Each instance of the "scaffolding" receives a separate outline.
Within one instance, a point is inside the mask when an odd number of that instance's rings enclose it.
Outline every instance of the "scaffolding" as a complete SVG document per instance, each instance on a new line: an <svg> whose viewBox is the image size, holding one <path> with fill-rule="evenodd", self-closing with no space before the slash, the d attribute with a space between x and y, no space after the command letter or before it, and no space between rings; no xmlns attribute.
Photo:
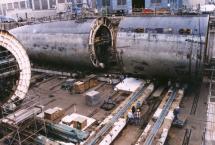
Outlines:
<svg viewBox="0 0 215 145"><path fill-rule="evenodd" d="M2 114L2 118L0 122L0 127L2 131L2 137L0 140L0 144L5 144L5 143L9 145L32 145L36 144L35 140L38 136L41 133L46 135L46 127L45 120L43 119L39 119L37 118L37 114L41 113L43 109L43 108L40 104L40 97L38 96L28 96L23 101L21 105L17 108L13 110L1 107Z"/></svg>

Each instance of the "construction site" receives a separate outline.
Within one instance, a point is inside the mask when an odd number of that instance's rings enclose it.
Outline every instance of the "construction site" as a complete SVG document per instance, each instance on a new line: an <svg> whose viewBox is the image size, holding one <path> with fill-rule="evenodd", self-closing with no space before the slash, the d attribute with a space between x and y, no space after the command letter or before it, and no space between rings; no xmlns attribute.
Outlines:
<svg viewBox="0 0 215 145"><path fill-rule="evenodd" d="M0 145L215 145L215 45L215 16L206 14L179 15L158 11L157 14L141 14L136 11L134 15L122 16L94 16L89 12L79 16L72 14L59 15L32 21L9 23L1 23L0 42Z"/></svg>

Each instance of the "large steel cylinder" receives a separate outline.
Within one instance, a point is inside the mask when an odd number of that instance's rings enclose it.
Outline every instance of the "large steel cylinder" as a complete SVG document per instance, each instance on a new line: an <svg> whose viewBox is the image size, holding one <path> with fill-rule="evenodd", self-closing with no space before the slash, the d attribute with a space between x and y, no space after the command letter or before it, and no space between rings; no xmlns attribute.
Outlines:
<svg viewBox="0 0 215 145"><path fill-rule="evenodd" d="M62 66L74 66L71 68L81 68L86 70L90 68L107 68L111 71L113 70L112 65L113 59L117 59L118 65L121 70L120 72L156 77L193 78L201 75L204 61L206 54L207 36L209 17L205 16L149 16L145 17L123 17L119 24L116 42L112 39L115 37L111 23L107 18L89 19L81 21L64 21L50 22L21 27L9 31L17 37L24 45L34 62L39 63L49 62L49 64L66 64Z"/></svg>
<svg viewBox="0 0 215 145"><path fill-rule="evenodd" d="M25 26L11 30L10 32L15 35L17 39L21 41L25 47L33 62L40 63L52 62L53 65L60 64L65 64L68 66L72 66L72 68L87 69L96 67L97 68L104 68L108 66L108 61L111 55L113 46L113 38L112 40L113 32L111 24L111 21L106 18L99 18L97 19L87 19L79 20L61 21L51 22Z"/></svg>
<svg viewBox="0 0 215 145"><path fill-rule="evenodd" d="M19 41L17 41L15 37L5 31L0 31L0 106L7 102L10 103L10 102L19 101L25 98L26 95L30 84L31 70L29 59L25 50Z"/></svg>
<svg viewBox="0 0 215 145"><path fill-rule="evenodd" d="M197 76L201 76L206 49L207 41L207 37L209 18L208 16L153 16L147 17L124 17L120 22L118 30L116 43L116 47L121 59L120 60L125 72L135 74L142 74L148 76L170 77L179 78L196 78Z"/></svg>

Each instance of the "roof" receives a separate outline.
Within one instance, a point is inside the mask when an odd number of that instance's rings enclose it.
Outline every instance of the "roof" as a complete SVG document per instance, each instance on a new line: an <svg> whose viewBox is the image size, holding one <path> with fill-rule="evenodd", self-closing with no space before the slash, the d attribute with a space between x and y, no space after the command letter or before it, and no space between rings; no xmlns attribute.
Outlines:
<svg viewBox="0 0 215 145"><path fill-rule="evenodd" d="M86 95L89 96L94 96L99 94L99 92L97 91L92 90L92 91L87 92Z"/></svg>
<svg viewBox="0 0 215 145"><path fill-rule="evenodd" d="M84 82L78 81L79 82L75 82L74 85L80 85L84 84Z"/></svg>
<svg viewBox="0 0 215 145"><path fill-rule="evenodd" d="M135 78L125 78L122 82L117 85L116 84L115 90L117 90L129 92L134 92L144 83L146 83L142 80L139 80Z"/></svg>
<svg viewBox="0 0 215 145"><path fill-rule="evenodd" d="M65 123L69 123L75 120L77 119L75 118L79 118L79 117L84 119L87 120L87 126L86 126L81 130L84 130L94 123L96 120L92 118L87 117L76 113L72 113L71 115L66 115L68 116L63 117L60 123L61 124L63 124L65 121ZM72 127L73 127L73 125L69 126Z"/></svg>
<svg viewBox="0 0 215 145"><path fill-rule="evenodd" d="M87 121L87 118L85 118L80 116L76 116L78 117L74 118L74 121L80 122L81 123Z"/></svg>
<svg viewBox="0 0 215 145"><path fill-rule="evenodd" d="M56 107L54 108L50 108L45 111L45 113L50 114L52 114L58 111L61 111L62 109L63 108Z"/></svg>

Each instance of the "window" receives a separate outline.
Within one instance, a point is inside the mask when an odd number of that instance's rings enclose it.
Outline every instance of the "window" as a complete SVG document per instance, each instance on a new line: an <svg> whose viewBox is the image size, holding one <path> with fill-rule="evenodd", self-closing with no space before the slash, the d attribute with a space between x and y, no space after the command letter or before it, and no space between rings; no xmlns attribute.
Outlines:
<svg viewBox="0 0 215 145"><path fill-rule="evenodd" d="M173 29L171 28L164 28L163 31L163 33L168 34L172 34L173 33Z"/></svg>
<svg viewBox="0 0 215 145"><path fill-rule="evenodd" d="M56 4L56 0L49 0L50 8L55 8Z"/></svg>
<svg viewBox="0 0 215 145"><path fill-rule="evenodd" d="M6 15L6 11L7 7L6 4L2 4L2 6L3 14Z"/></svg>
<svg viewBox="0 0 215 145"><path fill-rule="evenodd" d="M144 28L138 28L134 29L134 32L137 33L144 33Z"/></svg>
<svg viewBox="0 0 215 145"><path fill-rule="evenodd" d="M192 31L191 29L183 28L181 29L179 29L179 34L184 35L189 35L193 32Z"/></svg>
<svg viewBox="0 0 215 145"><path fill-rule="evenodd" d="M2 10L0 6L0 15L2 15Z"/></svg>
<svg viewBox="0 0 215 145"><path fill-rule="evenodd" d="M173 29L171 28L146 28L145 32L146 30L146 33L153 33L166 34L172 34L173 33Z"/></svg>
<svg viewBox="0 0 215 145"><path fill-rule="evenodd" d="M154 4L161 3L161 0L151 0L151 3Z"/></svg>
<svg viewBox="0 0 215 145"><path fill-rule="evenodd" d="M38 0L34 0L34 6L35 10L40 10L40 1Z"/></svg>
<svg viewBox="0 0 215 145"><path fill-rule="evenodd" d="M110 0L102 0L102 6L110 6Z"/></svg>
<svg viewBox="0 0 215 145"><path fill-rule="evenodd" d="M32 8L32 0L27 0L26 3L26 8Z"/></svg>
<svg viewBox="0 0 215 145"><path fill-rule="evenodd" d="M146 33L157 33L157 30L154 28L146 28L145 32L146 30Z"/></svg>
<svg viewBox="0 0 215 145"><path fill-rule="evenodd" d="M15 9L19 9L19 3L18 2L14 2L14 7Z"/></svg>
<svg viewBox="0 0 215 145"><path fill-rule="evenodd" d="M117 0L117 5L126 5L126 0Z"/></svg>
<svg viewBox="0 0 215 145"><path fill-rule="evenodd" d="M82 0L76 0L76 3L82 3Z"/></svg>
<svg viewBox="0 0 215 145"><path fill-rule="evenodd" d="M145 29L144 31L144 28L121 28L120 31L123 32L131 32L140 33L144 33Z"/></svg>
<svg viewBox="0 0 215 145"><path fill-rule="evenodd" d="M7 6L8 4L8 10L12 10L13 8L13 7L12 3L8 3Z"/></svg>
<svg viewBox="0 0 215 145"><path fill-rule="evenodd" d="M25 1L21 1L20 3L20 7L21 9L25 9L26 7Z"/></svg>
<svg viewBox="0 0 215 145"><path fill-rule="evenodd" d="M58 0L58 3L65 3L65 0Z"/></svg>
<svg viewBox="0 0 215 145"><path fill-rule="evenodd" d="M48 1L46 0L41 0L42 8L43 9L48 9Z"/></svg>
<svg viewBox="0 0 215 145"><path fill-rule="evenodd" d="M27 3L27 8L32 8L32 0L28 0Z"/></svg>

